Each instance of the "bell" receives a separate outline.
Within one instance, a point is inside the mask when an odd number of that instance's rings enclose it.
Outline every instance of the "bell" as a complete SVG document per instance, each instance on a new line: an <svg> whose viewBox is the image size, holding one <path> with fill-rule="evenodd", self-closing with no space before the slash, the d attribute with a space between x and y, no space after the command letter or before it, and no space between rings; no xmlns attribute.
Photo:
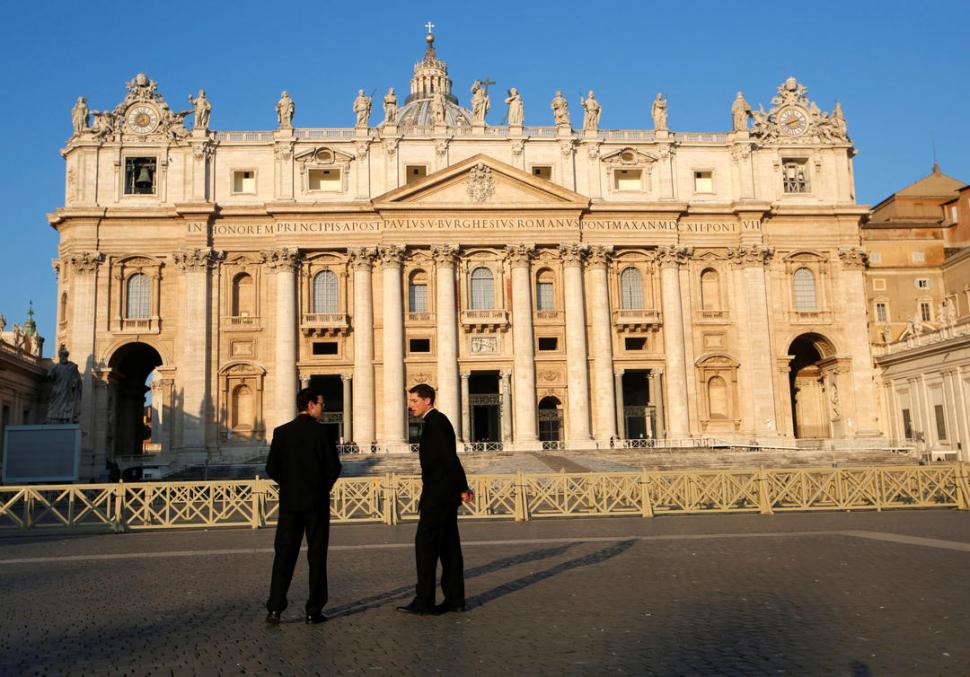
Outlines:
<svg viewBox="0 0 970 677"><path fill-rule="evenodd" d="M141 189L151 190L153 183L150 169L146 166L142 166L135 180L135 187Z"/></svg>

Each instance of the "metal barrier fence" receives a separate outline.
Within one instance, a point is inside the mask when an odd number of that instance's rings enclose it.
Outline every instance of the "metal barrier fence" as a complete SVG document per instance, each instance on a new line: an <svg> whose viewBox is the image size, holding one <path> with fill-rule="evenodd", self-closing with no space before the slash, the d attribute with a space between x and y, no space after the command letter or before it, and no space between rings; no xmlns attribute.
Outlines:
<svg viewBox="0 0 970 677"><path fill-rule="evenodd" d="M951 463L922 466L892 466L880 467L662 471L615 473L567 473L470 476L476 499L461 508L461 518L517 520L585 516L643 516L709 513L773 513L791 511L826 511L943 508L969 509L968 463ZM230 481L154 482L78 485L0 486L0 528L72 527L103 526L119 531L153 529L247 526L255 528L275 524L278 511L278 488L270 479ZM389 475L338 479L331 496L331 514L334 523L395 523L417 519L421 484L420 477Z"/></svg>

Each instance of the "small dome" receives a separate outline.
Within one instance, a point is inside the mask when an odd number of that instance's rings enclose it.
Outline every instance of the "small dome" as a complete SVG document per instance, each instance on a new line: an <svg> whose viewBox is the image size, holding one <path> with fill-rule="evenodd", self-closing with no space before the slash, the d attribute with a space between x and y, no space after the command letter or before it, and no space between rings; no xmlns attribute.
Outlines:
<svg viewBox="0 0 970 677"><path fill-rule="evenodd" d="M398 114L398 126L402 127L425 126L430 126L434 124L430 109L432 100L428 98L421 98L409 102L400 108ZM450 127L470 127L472 123L471 112L446 98L445 107L446 124Z"/></svg>

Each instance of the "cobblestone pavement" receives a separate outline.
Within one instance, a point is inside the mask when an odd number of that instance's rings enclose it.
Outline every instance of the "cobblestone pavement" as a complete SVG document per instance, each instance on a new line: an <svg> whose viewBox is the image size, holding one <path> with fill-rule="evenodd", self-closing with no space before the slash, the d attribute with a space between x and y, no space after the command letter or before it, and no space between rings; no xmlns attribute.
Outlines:
<svg viewBox="0 0 970 677"><path fill-rule="evenodd" d="M299 564L283 626L265 626L263 605L269 582L273 530L177 531L105 535L58 532L0 532L0 674L137 674L560 675L970 675L970 515L953 511L878 513L588 519L518 523L462 523L469 612L435 617L407 617L393 611L413 594L413 526L334 526L330 556L330 621L320 626L304 626L299 616L307 583L304 559Z"/></svg>

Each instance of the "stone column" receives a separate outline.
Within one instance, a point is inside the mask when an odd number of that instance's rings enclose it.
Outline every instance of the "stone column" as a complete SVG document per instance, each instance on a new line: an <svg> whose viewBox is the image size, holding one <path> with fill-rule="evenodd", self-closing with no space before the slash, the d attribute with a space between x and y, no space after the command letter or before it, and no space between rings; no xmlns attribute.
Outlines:
<svg viewBox="0 0 970 677"><path fill-rule="evenodd" d="M567 440L570 446L589 446L590 436L589 411L590 407L584 290L582 262L588 252L588 246L577 243L560 245L560 252L564 267L565 316L567 367L568 404L568 423Z"/></svg>
<svg viewBox="0 0 970 677"><path fill-rule="evenodd" d="M845 305L845 330L846 350L852 358L852 384L855 406L855 413L852 430L846 432L861 437L880 437L881 433L878 427L876 411L876 395L873 363L868 331L864 271L867 261L867 255L861 247L846 247L838 250L842 265L840 286Z"/></svg>
<svg viewBox="0 0 970 677"><path fill-rule="evenodd" d="M292 419L296 414L296 397L300 384L297 371L297 272L300 260L299 250L292 248L281 248L265 252L267 264L276 274L276 297L275 304L276 316L274 413L269 426L272 429Z"/></svg>
<svg viewBox="0 0 970 677"><path fill-rule="evenodd" d="M459 418L459 389L458 338L455 281L455 259L458 249L451 245L433 246L431 252L435 262L436 278L436 297L435 308L437 355L437 406L455 426L457 439L463 439L464 429Z"/></svg>
<svg viewBox="0 0 970 677"><path fill-rule="evenodd" d="M648 401L655 407L655 437L658 439L664 438L666 434L662 381L663 373L661 369L651 369L649 377L649 396Z"/></svg>
<svg viewBox="0 0 970 677"><path fill-rule="evenodd" d="M511 268L512 292L512 322L514 359L513 368L514 390L514 442L519 443L531 443L537 440L536 384L535 380L532 289L530 270L530 264L534 251L534 245L520 244L507 247L507 255Z"/></svg>
<svg viewBox="0 0 970 677"><path fill-rule="evenodd" d="M657 258L661 268L661 279L663 311L663 327L666 364L667 398L669 418L668 430L672 438L684 438L690 435L687 389L687 375L684 328L680 282L680 267L687 261L691 251L685 247L664 245L658 249Z"/></svg>
<svg viewBox="0 0 970 677"><path fill-rule="evenodd" d="M466 442L471 442L470 413L469 384L470 372L466 371L460 372L461 392L461 430L462 432L461 439Z"/></svg>
<svg viewBox="0 0 970 677"><path fill-rule="evenodd" d="M591 250L589 258L590 280L591 322L593 369L593 400L595 404L594 435L597 440L607 443L610 437L617 437L618 433L615 387L613 381L613 355L611 310L608 287L607 262L612 248L599 246L594 246Z"/></svg>
<svg viewBox="0 0 970 677"><path fill-rule="evenodd" d="M372 248L361 248L349 251L354 280L353 330L354 350L353 392L352 417L355 437L352 439L362 447L375 441L374 343L373 334L372 271L376 250Z"/></svg>
<svg viewBox="0 0 970 677"><path fill-rule="evenodd" d="M405 442L406 403L404 369L404 335L402 283L402 263L405 249L398 246L389 245L378 248L383 267L383 377L384 441L392 445Z"/></svg>
<svg viewBox="0 0 970 677"><path fill-rule="evenodd" d="M81 252L66 257L71 269L73 293L69 301L72 310L68 348L71 360L77 364L81 375L81 410L79 422L82 431L81 442L82 449L80 475L88 479L97 479L105 464L105 450L96 448L94 441L98 419L95 405L94 369L96 365L95 346L97 307L97 273L104 256L99 252Z"/></svg>
<svg viewBox="0 0 970 677"><path fill-rule="evenodd" d="M508 444L512 441L512 400L511 371L507 370L500 371L501 379L501 432L503 445Z"/></svg>
<svg viewBox="0 0 970 677"><path fill-rule="evenodd" d="M346 442L353 440L353 414L351 405L352 389L352 375L345 374L341 375L342 383L342 393L343 409L342 413L343 425L343 441Z"/></svg>
<svg viewBox="0 0 970 677"><path fill-rule="evenodd" d="M618 439L626 439L626 435L623 388L622 378L625 370L620 367L613 372L614 376L614 386L616 405L616 426Z"/></svg>

